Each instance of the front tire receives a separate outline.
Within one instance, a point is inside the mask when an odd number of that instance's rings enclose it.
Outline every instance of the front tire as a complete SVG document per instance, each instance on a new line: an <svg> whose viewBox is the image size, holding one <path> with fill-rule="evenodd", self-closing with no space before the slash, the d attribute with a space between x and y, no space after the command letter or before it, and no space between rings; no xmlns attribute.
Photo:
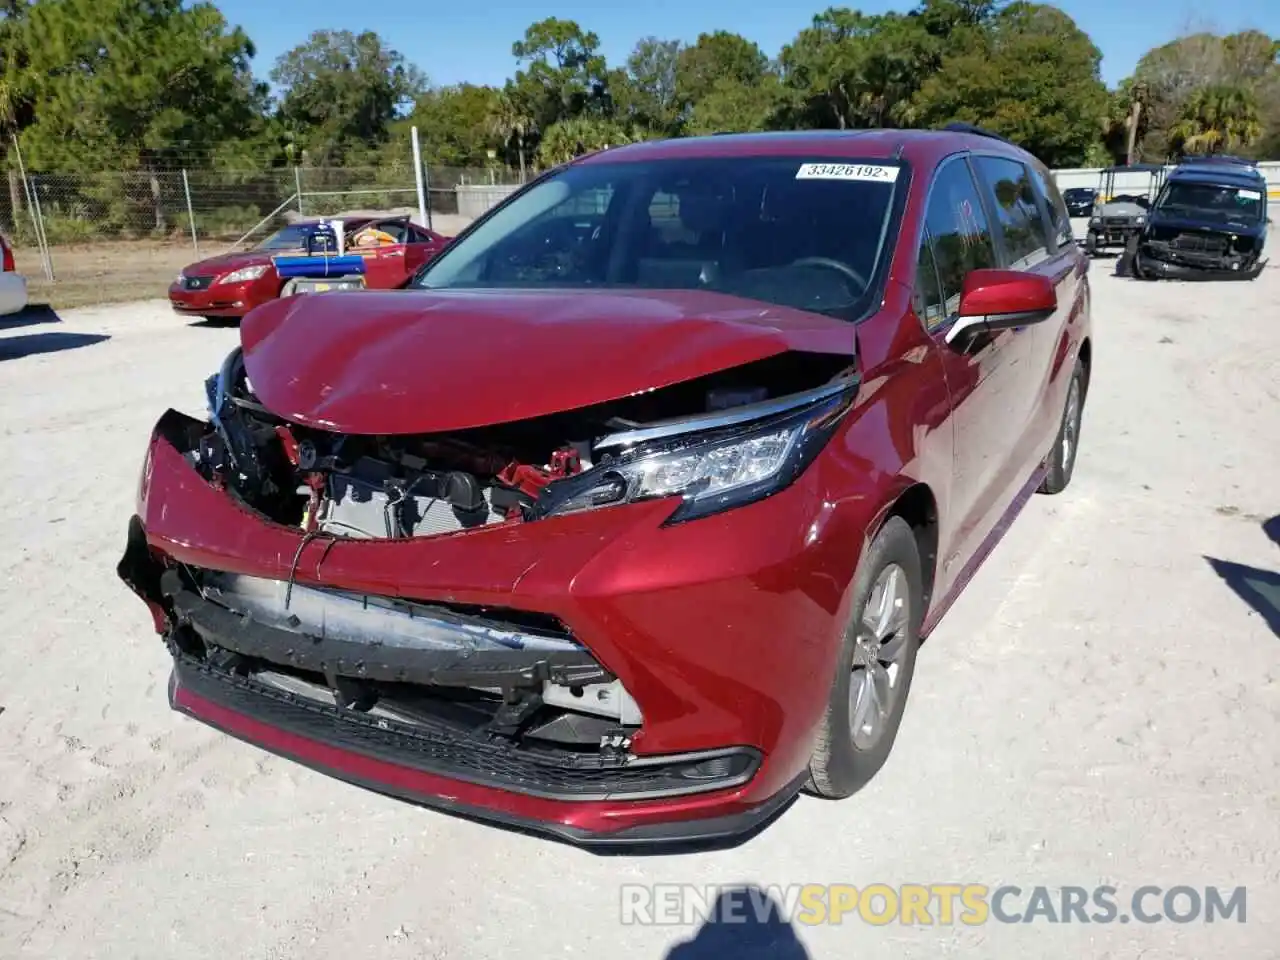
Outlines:
<svg viewBox="0 0 1280 960"><path fill-rule="evenodd" d="M808 792L833 800L850 796L871 780L887 760L901 723L913 675L923 612L923 585L917 541L909 525L901 517L891 517L875 537L856 575L852 619L844 631L826 712L809 766Z"/></svg>
<svg viewBox="0 0 1280 960"><path fill-rule="evenodd" d="M1085 369L1078 359L1068 389L1068 393L1057 437L1048 458L1048 470L1039 488L1039 492L1050 495L1059 493L1066 489L1072 478L1077 455L1087 384Z"/></svg>

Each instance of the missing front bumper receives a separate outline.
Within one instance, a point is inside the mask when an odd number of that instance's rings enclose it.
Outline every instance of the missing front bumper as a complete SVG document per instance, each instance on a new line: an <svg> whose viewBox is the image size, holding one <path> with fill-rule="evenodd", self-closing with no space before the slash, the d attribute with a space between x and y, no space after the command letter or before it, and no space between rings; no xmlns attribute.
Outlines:
<svg viewBox="0 0 1280 960"><path fill-rule="evenodd" d="M1195 281L1218 281L1227 280L1248 281L1256 278L1266 266L1267 261L1262 259L1251 262L1237 262L1234 266L1222 259L1208 257L1194 258L1161 250L1152 250L1149 245L1138 251L1135 265L1142 274L1149 277Z"/></svg>
<svg viewBox="0 0 1280 960"><path fill-rule="evenodd" d="M192 571L169 565L149 550L140 521L134 518L118 573L149 606L175 660L171 701L174 708L263 746L357 782L426 803L453 792L449 784L466 784L557 803L634 802L695 797L744 787L760 769L763 754L753 747L737 746L675 754L637 755L629 751L632 729L601 718L568 713L562 708L587 692L593 700L619 683L586 649L434 649L305 634L262 623L203 597L191 584ZM452 691L490 691L489 708L458 700ZM553 737L549 730L565 720L587 738ZM531 701L533 711L507 728L508 719ZM617 734L591 741L601 728ZM546 695L549 688L562 692L568 701ZM361 689L375 694L368 703L361 701ZM625 703L615 707L625 717Z"/></svg>

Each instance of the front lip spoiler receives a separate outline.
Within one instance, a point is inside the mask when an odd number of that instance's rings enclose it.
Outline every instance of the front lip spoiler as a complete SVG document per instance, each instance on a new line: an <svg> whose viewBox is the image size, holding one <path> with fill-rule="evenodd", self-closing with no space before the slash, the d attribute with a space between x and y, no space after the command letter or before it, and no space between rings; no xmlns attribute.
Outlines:
<svg viewBox="0 0 1280 960"><path fill-rule="evenodd" d="M577 846L598 853L669 854L681 848L698 851L739 845L763 830L792 804L809 778L807 770L764 802L734 814L661 822L648 822L611 830L592 830L569 824L521 816L508 811L472 803L444 793L424 793L403 784L404 768L324 743L262 721L183 687L176 662L168 683L168 697L171 708L229 736L333 778L431 810L525 834L531 834Z"/></svg>

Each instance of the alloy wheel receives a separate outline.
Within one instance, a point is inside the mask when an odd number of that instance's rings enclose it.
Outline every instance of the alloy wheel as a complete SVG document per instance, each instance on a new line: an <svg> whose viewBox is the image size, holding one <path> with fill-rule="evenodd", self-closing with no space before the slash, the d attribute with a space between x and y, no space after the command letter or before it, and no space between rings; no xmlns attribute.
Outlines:
<svg viewBox="0 0 1280 960"><path fill-rule="evenodd" d="M1076 452L1081 415L1080 400L1080 376L1074 376L1071 381L1064 418L1062 444L1062 463L1064 474L1070 474Z"/></svg>
<svg viewBox="0 0 1280 960"><path fill-rule="evenodd" d="M864 607L853 652L853 673L850 684L849 714L852 739L856 748L864 751L873 749L887 729L903 684L903 658L907 648L910 613L909 586L905 571L896 564L889 564L881 571L874 584Z"/></svg>

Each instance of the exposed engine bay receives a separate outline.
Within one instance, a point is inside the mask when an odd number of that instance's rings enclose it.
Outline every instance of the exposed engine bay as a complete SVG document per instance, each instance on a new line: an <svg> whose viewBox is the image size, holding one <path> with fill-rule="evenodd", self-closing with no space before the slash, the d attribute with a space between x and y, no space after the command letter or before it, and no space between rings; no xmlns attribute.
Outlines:
<svg viewBox="0 0 1280 960"><path fill-rule="evenodd" d="M211 426L190 459L210 481L226 487L246 504L276 522L335 537L392 539L446 534L494 523L535 520L548 514L552 494L570 492L568 481L626 455L630 440L686 435L698 426L697 419L728 411L741 411L743 421L768 414L770 402L819 390L847 371L848 358L791 353L621 401L535 419L458 432L447 436L368 436L333 433L291 423L266 410L254 396L237 350L207 384ZM707 420L706 429L732 425L733 417Z"/></svg>

